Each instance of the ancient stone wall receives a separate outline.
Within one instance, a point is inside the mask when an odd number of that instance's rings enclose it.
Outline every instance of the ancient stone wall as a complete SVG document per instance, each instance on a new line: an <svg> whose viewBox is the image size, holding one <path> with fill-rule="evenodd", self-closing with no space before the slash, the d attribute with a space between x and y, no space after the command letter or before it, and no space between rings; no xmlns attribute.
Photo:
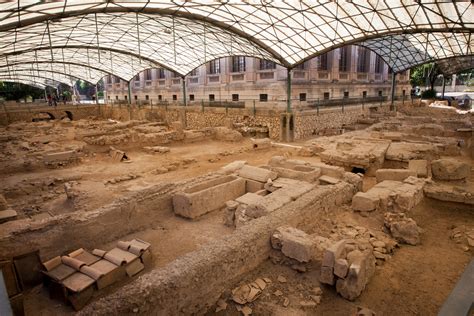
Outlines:
<svg viewBox="0 0 474 316"><path fill-rule="evenodd" d="M294 116L294 127L295 125L294 136L294 140L304 139L324 132L333 129L342 129L343 125L347 125L355 123L360 118L364 115L367 116L369 113L369 107L364 107L353 106L349 107L345 107L342 113L342 108L326 109L319 111L314 111L296 112Z"/></svg>
<svg viewBox="0 0 474 316"><path fill-rule="evenodd" d="M103 112L103 117L121 120L133 119L138 120L146 119L151 120L161 120L169 123L178 120L182 121L188 129L200 129L210 127L224 126L227 121L238 123L244 123L249 126L261 126L268 127L270 138L277 140L280 139L280 112L273 110L257 109L254 115L253 109L217 108L202 108L198 106L157 106L135 107L129 108L125 106L120 106L107 106Z"/></svg>
<svg viewBox="0 0 474 316"><path fill-rule="evenodd" d="M100 116L104 106L92 105L81 105L75 106L69 105L65 106L51 107L46 106L44 107L23 105L12 108L13 107L6 107L0 108L0 125L7 125L14 122L18 122L22 121L31 122L34 118L40 114L51 115L56 119L60 119L68 116L69 111L72 116L73 120L83 119Z"/></svg>
<svg viewBox="0 0 474 316"><path fill-rule="evenodd" d="M324 212L350 201L356 189L356 185L345 182L332 186L321 186L305 194L300 198L269 215L257 219L238 229L232 234L221 239L207 244L195 251L187 254L170 263L166 267L149 272L116 292L93 303L86 307L81 313L87 315L91 313L104 314L128 314L138 307L138 313L145 315L154 314L160 315L203 314L217 300L221 293L241 276L251 271L268 258L271 250L270 237L275 229L283 225L289 225L307 231L313 231L317 222L316 218Z"/></svg>

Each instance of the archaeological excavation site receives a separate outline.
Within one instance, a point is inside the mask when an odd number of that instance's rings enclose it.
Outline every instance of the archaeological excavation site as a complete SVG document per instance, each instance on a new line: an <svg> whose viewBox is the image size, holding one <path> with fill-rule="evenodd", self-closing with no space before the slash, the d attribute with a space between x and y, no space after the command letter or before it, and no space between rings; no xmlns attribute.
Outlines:
<svg viewBox="0 0 474 316"><path fill-rule="evenodd" d="M400 105L396 113L381 107L351 110L339 115L346 123L331 118L332 111L309 119L295 116L296 128L313 128L302 123L319 120L318 135L289 143L279 142L279 121L271 116L250 118L230 113L184 112L181 108L165 111L131 109L137 118L124 120L120 110L89 108L86 118L12 122L1 127L1 207L0 254L7 284L15 290L26 314L57 315L78 314L209 315L351 315L357 312L387 315L434 315L448 302L474 252L474 184L472 130L473 115L460 115L451 110Z"/></svg>
<svg viewBox="0 0 474 316"><path fill-rule="evenodd" d="M347 0L287 1L227 0L0 0L0 316L98 315L216 316L474 316L474 36L474 1Z"/></svg>

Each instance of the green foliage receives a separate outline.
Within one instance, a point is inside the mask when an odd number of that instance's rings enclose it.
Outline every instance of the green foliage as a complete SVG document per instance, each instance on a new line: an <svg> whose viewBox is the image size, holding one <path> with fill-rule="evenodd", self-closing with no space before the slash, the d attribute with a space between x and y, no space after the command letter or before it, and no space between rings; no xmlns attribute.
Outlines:
<svg viewBox="0 0 474 316"><path fill-rule="evenodd" d="M410 76L410 82L412 86L421 86L425 84L425 65L419 65L421 66L417 66L411 69Z"/></svg>
<svg viewBox="0 0 474 316"><path fill-rule="evenodd" d="M0 81L0 98L7 100L26 100L30 98L36 99L44 97L44 90L31 86L19 83L5 82Z"/></svg>
<svg viewBox="0 0 474 316"><path fill-rule="evenodd" d="M433 90L434 83L437 77L440 75L439 68L435 63L429 63L421 65L412 68L410 74L410 83L414 86L422 86L429 85Z"/></svg>
<svg viewBox="0 0 474 316"><path fill-rule="evenodd" d="M424 99L435 99L437 93L435 89L427 89L429 90L424 90L421 94L421 98Z"/></svg>

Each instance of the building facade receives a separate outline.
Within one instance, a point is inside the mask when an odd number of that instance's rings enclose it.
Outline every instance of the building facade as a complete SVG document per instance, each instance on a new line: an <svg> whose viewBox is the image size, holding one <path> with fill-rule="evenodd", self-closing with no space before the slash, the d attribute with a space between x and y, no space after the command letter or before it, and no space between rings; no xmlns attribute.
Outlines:
<svg viewBox="0 0 474 316"><path fill-rule="evenodd" d="M183 91L186 91L186 103L191 106L211 102L238 102L247 106L256 103L260 106L286 106L287 94L287 69L272 62L250 57L237 56L217 59L195 69L183 78L173 72L163 69L148 69L140 73L130 82L132 103L184 103ZM291 94L292 106L297 108L336 99L375 99L390 96L392 75L388 66L379 56L364 47L356 46L346 46L307 61L291 70ZM128 83L115 77L107 76L105 80L105 97L108 102L128 102ZM408 71L396 75L396 87L395 92L396 96L409 95L410 89ZM183 80L185 80L185 87L183 90Z"/></svg>

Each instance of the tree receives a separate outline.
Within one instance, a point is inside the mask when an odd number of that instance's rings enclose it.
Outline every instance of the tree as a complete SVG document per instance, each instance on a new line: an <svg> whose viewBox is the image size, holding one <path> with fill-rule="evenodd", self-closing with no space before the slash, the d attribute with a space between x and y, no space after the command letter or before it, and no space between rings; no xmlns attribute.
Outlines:
<svg viewBox="0 0 474 316"><path fill-rule="evenodd" d="M437 77L441 74L439 68L436 63L429 63L417 66L411 69L410 74L410 83L414 86L428 86L429 84L431 90L433 90L435 81L436 81Z"/></svg>
<svg viewBox="0 0 474 316"><path fill-rule="evenodd" d="M44 90L39 88L19 83L8 82L4 82L0 81L0 98L4 98L6 100L23 100L26 102L28 98L36 99L40 98L44 96Z"/></svg>

